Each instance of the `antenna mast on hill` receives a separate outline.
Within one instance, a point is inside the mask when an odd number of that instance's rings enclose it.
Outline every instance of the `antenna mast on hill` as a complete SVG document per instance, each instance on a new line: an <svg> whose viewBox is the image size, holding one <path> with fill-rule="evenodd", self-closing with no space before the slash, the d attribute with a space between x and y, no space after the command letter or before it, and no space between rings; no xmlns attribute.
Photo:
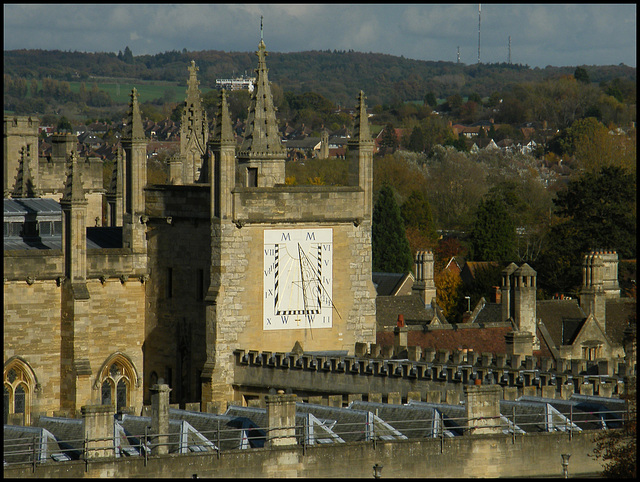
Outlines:
<svg viewBox="0 0 640 482"><path fill-rule="evenodd" d="M478 64L480 64L480 51L481 53L480 45L481 35L480 37L481 31L481 4L479 4L479 9L478 14L479 19L478 22Z"/></svg>
<svg viewBox="0 0 640 482"><path fill-rule="evenodd" d="M508 39L508 64L511 64L511 36L509 36Z"/></svg>
<svg viewBox="0 0 640 482"><path fill-rule="evenodd" d="M460 61L460 48L458 45L457 50L457 62L459 65Z"/></svg>

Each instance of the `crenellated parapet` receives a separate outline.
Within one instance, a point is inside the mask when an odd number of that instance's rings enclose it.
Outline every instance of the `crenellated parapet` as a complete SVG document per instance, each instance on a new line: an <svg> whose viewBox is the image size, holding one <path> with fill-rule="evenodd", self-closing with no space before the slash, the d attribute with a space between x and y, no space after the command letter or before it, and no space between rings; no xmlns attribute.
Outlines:
<svg viewBox="0 0 640 482"><path fill-rule="evenodd" d="M565 398L574 393L590 394L610 397L621 392L623 380L626 375L626 365L622 362L613 367L608 361L589 362L585 360L572 360L530 356L482 353L465 350L426 349L422 351L414 350L410 358L397 359L384 347L386 352L384 357L379 345L371 344L371 350L363 352L363 344L358 343L355 356L289 352L278 352L234 349L235 367L235 385L252 392L276 388L307 393L341 393L398 392L406 395L411 391L462 391L466 384L500 385L509 396L536 395L551 398Z"/></svg>

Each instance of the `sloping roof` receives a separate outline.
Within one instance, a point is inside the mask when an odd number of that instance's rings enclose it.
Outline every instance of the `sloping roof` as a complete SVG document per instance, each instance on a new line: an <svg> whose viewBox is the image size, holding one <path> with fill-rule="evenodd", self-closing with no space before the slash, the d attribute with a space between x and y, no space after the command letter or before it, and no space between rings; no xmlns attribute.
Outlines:
<svg viewBox="0 0 640 482"><path fill-rule="evenodd" d="M44 428L55 436L59 446L64 452L68 456L73 459L79 459L82 455L84 438L83 421L80 419L73 419L58 417L40 417L35 423L36 426Z"/></svg>
<svg viewBox="0 0 640 482"><path fill-rule="evenodd" d="M367 424L368 418L367 411L361 410L356 410L305 403L296 403L296 413L311 413L321 420L334 421L337 423L331 429L346 442L353 441L363 441L367 439Z"/></svg>
<svg viewBox="0 0 640 482"><path fill-rule="evenodd" d="M372 272L372 279L378 296L394 296L398 294L398 291L402 288L404 283L409 279L413 279L412 273L394 273Z"/></svg>
<svg viewBox="0 0 640 482"><path fill-rule="evenodd" d="M354 401L349 405L349 409L368 411L376 414L386 422L408 438L426 438L434 436L434 420L436 416L436 409L431 406L399 405L385 403Z"/></svg>
<svg viewBox="0 0 640 482"><path fill-rule="evenodd" d="M408 331L407 336L407 342L409 346L419 346L423 349L428 348L453 350L461 348L472 349L476 352L488 352L496 354L506 354L506 347L505 334L513 330L511 326L489 327L463 327L459 324L457 329L435 329L427 332L417 331ZM383 345L393 345L394 337L394 332L382 332L378 331L376 339L377 343Z"/></svg>
<svg viewBox="0 0 640 482"><path fill-rule="evenodd" d="M473 322L480 324L502 322L502 305L499 303L492 303L488 302L490 303L485 303L484 307L480 311Z"/></svg>
<svg viewBox="0 0 640 482"><path fill-rule="evenodd" d="M16 199L4 199L4 216L34 214L39 216L44 215L61 215L62 211L60 204L56 200L45 198L18 198Z"/></svg>
<svg viewBox="0 0 640 482"><path fill-rule="evenodd" d="M580 307L578 301L574 299L569 300L565 299L563 300L540 300L536 302L536 315L538 319L541 319L552 339L554 345L558 347L563 344L564 340L568 340L577 333L581 325L578 320L584 321L587 317Z"/></svg>
<svg viewBox="0 0 640 482"><path fill-rule="evenodd" d="M399 296L376 296L376 318L378 330L381 331L386 327L395 327L400 313L404 316L405 323L410 324L428 324L433 318L434 314L431 306L426 307L421 299L415 295L403 295Z"/></svg>
<svg viewBox="0 0 640 482"><path fill-rule="evenodd" d="M38 427L4 425L3 434L4 443L3 448L3 456L4 462L8 464L32 462L31 444L36 440L36 459L40 462L52 461L52 455L64 453L51 433L44 428Z"/></svg>
<svg viewBox="0 0 640 482"><path fill-rule="evenodd" d="M294 139L283 141L283 146L288 149L313 149L320 144L321 140L320 137L306 137L301 139Z"/></svg>
<svg viewBox="0 0 640 482"><path fill-rule="evenodd" d="M170 408L168 413L172 419L179 420L185 420L201 434L209 440L220 444L220 449L223 451L238 449L242 447L242 430L238 428L237 418L230 415L196 412ZM218 437L218 427L221 431Z"/></svg>
<svg viewBox="0 0 640 482"><path fill-rule="evenodd" d="M619 298L615 299L606 299L606 334L614 344L623 345L624 331L628 325L631 317L635 316L637 307L636 299L631 298Z"/></svg>
<svg viewBox="0 0 640 482"><path fill-rule="evenodd" d="M113 249L122 248L122 227L88 227L87 232L86 245L88 249ZM19 238L4 238L4 251L15 250L39 249L42 250L62 250L62 237L59 235L29 239Z"/></svg>

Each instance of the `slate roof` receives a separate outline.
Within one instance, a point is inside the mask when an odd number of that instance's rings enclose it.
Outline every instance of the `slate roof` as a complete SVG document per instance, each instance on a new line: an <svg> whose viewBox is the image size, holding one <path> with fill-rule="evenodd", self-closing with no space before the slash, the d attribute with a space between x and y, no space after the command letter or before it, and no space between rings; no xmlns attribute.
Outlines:
<svg viewBox="0 0 640 482"><path fill-rule="evenodd" d="M464 432L463 428L466 426L466 414L465 407L461 405L453 405L437 403L417 401L411 401L405 406L425 409L429 407L436 409L441 413L444 421L445 428L447 429L456 436L461 436Z"/></svg>
<svg viewBox="0 0 640 482"><path fill-rule="evenodd" d="M299 139L292 139L283 141L283 145L288 149L314 149L321 141L320 137L306 137Z"/></svg>
<svg viewBox="0 0 640 482"><path fill-rule="evenodd" d="M541 319L552 338L554 344L558 347L563 344L571 344L586 321L587 316L579 305L579 301L575 299L568 300L550 300L536 301L537 318ZM624 331L628 325L630 317L636 313L636 301L631 298L611 298L606 300L606 334L614 344L623 345Z"/></svg>
<svg viewBox="0 0 640 482"><path fill-rule="evenodd" d="M89 227L87 230L87 236L86 243L87 249L113 249L122 248L122 227ZM62 250L62 240L61 236L47 236L28 239L22 238L4 238L4 250L26 250L30 249L49 250Z"/></svg>
<svg viewBox="0 0 640 482"><path fill-rule="evenodd" d="M12 199L4 199L4 214L5 218L9 216L23 216L27 214L31 214L39 216L60 215L61 217L62 210L60 205L56 200L45 198L14 198Z"/></svg>
<svg viewBox="0 0 640 482"><path fill-rule="evenodd" d="M393 296L397 294L399 288L401 288L406 279L410 277L410 274L400 273L395 273L373 272L372 275L372 279L378 296Z"/></svg>
<svg viewBox="0 0 640 482"><path fill-rule="evenodd" d="M402 313L406 324L428 324L433 318L434 314L431 306L426 307L420 298L414 295L403 295L399 296L376 296L376 318L378 331L382 331L387 327L395 327L397 324L398 315Z"/></svg>
<svg viewBox="0 0 640 482"><path fill-rule="evenodd" d="M143 443L145 431L145 427L147 427L147 434L151 434L151 427L152 421L151 417L145 417L128 415L124 415L122 419L118 423L123 428L129 443L133 446L140 447ZM181 437L184 428L181 421L173 419L169 421L169 453L176 453L180 451ZM153 444L154 442L152 438L149 442Z"/></svg>
<svg viewBox="0 0 640 482"><path fill-rule="evenodd" d="M502 322L502 305L499 303L492 303L488 302L490 303L485 303L484 307L480 311L473 322L479 324Z"/></svg>
<svg viewBox="0 0 640 482"><path fill-rule="evenodd" d="M238 427L243 423L235 417L230 415L195 412L169 408L170 418L178 420L185 420L201 434L215 444L219 444L222 451L237 449L242 448L242 429ZM220 435L218 440L218 426L220 429Z"/></svg>
<svg viewBox="0 0 640 482"><path fill-rule="evenodd" d="M47 430L54 435L61 451L68 455L72 459L76 460L82 457L83 450L83 441L84 437L83 426L83 421L80 419L73 419L58 417L41 417L35 422L35 426L43 428Z"/></svg>
<svg viewBox="0 0 640 482"><path fill-rule="evenodd" d="M582 310L579 305L578 300L573 299L569 300L542 300L536 302L536 315L538 319L541 319L550 335L555 346L558 347L565 343L563 342L570 339L577 334L577 332L586 318L586 314Z"/></svg>
<svg viewBox="0 0 640 482"><path fill-rule="evenodd" d="M6 464L32 462L32 445L35 437L36 447L36 459L40 462L52 461L54 454L62 454L63 452L52 434L46 429L39 427L4 425L3 436L4 440L3 449L3 458Z"/></svg>
<svg viewBox="0 0 640 482"><path fill-rule="evenodd" d="M624 331L628 326L630 318L636 315L637 304L635 299L631 298L619 298L615 299L606 299L606 333L613 343L622 345L624 338Z"/></svg>
<svg viewBox="0 0 640 482"><path fill-rule="evenodd" d="M355 401L348 405L348 409L368 411L376 414L408 438L428 438L437 436L437 426L434 419L439 415L435 407L430 406L398 405L373 402Z"/></svg>
<svg viewBox="0 0 640 482"><path fill-rule="evenodd" d="M367 411L325 406L321 405L306 403L296 403L296 409L297 413L313 413L318 419L337 422L330 428L346 442L355 441L363 441L368 440L368 428L367 423L370 419Z"/></svg>
<svg viewBox="0 0 640 482"><path fill-rule="evenodd" d="M616 414L604 413L612 410L612 405L606 406L598 397L578 398L571 397L569 400L553 399L529 396L522 396L516 401L541 404L549 404L583 430L595 430L603 428L601 420L605 422L608 428L619 428L622 417ZM613 408L613 410L618 410L618 408Z"/></svg>

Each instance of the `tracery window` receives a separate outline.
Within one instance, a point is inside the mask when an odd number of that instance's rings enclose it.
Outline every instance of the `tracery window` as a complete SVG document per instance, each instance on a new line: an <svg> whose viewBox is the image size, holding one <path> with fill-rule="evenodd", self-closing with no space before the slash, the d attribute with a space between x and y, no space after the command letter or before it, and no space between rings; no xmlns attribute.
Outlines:
<svg viewBox="0 0 640 482"><path fill-rule="evenodd" d="M5 425L9 422L10 415L18 414L22 415L22 423L26 425L30 424L30 410L32 399L36 384L34 376L29 366L19 358L15 358L7 363L4 369L4 385L3 389L4 401L4 412L3 416Z"/></svg>
<svg viewBox="0 0 640 482"><path fill-rule="evenodd" d="M100 374L95 387L100 390L101 405L113 405L116 411L120 411L132 405L132 389L136 384L136 379L135 370L128 359L120 354L116 354L107 361L103 367Z"/></svg>

